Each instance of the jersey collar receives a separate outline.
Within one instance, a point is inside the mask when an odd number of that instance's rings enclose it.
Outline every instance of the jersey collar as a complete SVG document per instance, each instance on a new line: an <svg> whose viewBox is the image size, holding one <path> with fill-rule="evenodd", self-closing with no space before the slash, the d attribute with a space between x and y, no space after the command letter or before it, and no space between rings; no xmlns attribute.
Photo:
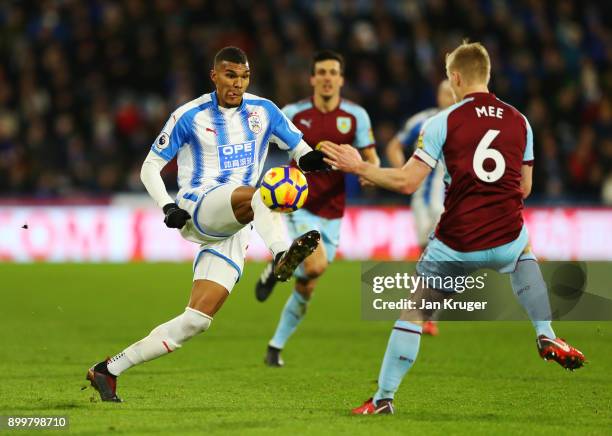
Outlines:
<svg viewBox="0 0 612 436"><path fill-rule="evenodd" d="M495 96L493 93L489 92L475 92L467 94L464 97L464 99L472 97L475 98L484 97L488 97L495 98Z"/></svg>
<svg viewBox="0 0 612 436"><path fill-rule="evenodd" d="M310 99L313 108L318 112L322 114L327 114L332 113L338 110L339 109L342 102L342 97L339 98L338 105L334 108L331 110L327 112L322 112L315 104L314 100L314 96L311 96Z"/></svg>
<svg viewBox="0 0 612 436"><path fill-rule="evenodd" d="M212 100L214 110L221 112L220 107L218 101L216 90L211 93L211 102ZM238 110L235 112L239 112L245 109L246 105L244 95L243 93L243 97L239 106L236 109Z"/></svg>

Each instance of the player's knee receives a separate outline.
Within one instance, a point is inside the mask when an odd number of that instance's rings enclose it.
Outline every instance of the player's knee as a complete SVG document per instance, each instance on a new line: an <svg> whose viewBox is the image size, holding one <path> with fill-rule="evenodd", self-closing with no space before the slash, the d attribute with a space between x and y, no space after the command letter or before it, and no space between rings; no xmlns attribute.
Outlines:
<svg viewBox="0 0 612 436"><path fill-rule="evenodd" d="M328 263L326 259L314 259L304 263L304 272L308 278L318 278L324 273L328 266Z"/></svg>
<svg viewBox="0 0 612 436"><path fill-rule="evenodd" d="M419 324L423 322L431 320L432 316L432 313L418 308L413 309L407 309L402 312L399 319L403 321L406 321Z"/></svg>
<svg viewBox="0 0 612 436"><path fill-rule="evenodd" d="M254 213L251 204L253 196L256 191L255 188L248 186L240 186L233 191L231 195L231 203L234 214L238 222L242 224L246 224L252 221L254 217Z"/></svg>
<svg viewBox="0 0 612 436"><path fill-rule="evenodd" d="M415 303L413 308L409 308L402 311L400 317L401 320L418 323L429 321L433 319L437 311L434 307L438 306L438 304L423 304L424 302L433 303L441 303L448 294L444 292L433 289L420 289L416 291L410 299Z"/></svg>
<svg viewBox="0 0 612 436"><path fill-rule="evenodd" d="M305 288L303 289L297 290L301 297L308 301L310 300L314 290L313 288Z"/></svg>
<svg viewBox="0 0 612 436"><path fill-rule="evenodd" d="M196 266L194 274L194 282L188 308L196 311L212 318L223 305L229 294L232 288L239 278L237 271L224 259L216 255L205 253Z"/></svg>
<svg viewBox="0 0 612 436"><path fill-rule="evenodd" d="M306 300L310 300L315 288L316 280L312 279L298 278L296 280L296 291Z"/></svg>
<svg viewBox="0 0 612 436"><path fill-rule="evenodd" d="M531 287L537 287L546 286L544 281L538 264L536 260L526 257L518 262L515 270L510 275L511 281L511 285L515 293L519 295Z"/></svg>

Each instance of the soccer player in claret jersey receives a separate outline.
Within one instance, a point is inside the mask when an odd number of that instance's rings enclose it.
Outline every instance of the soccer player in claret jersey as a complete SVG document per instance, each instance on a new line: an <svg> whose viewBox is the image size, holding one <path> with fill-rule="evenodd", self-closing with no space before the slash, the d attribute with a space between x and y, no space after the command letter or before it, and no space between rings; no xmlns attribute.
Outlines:
<svg viewBox="0 0 612 436"><path fill-rule="evenodd" d="M418 148L402 169L378 168L362 161L359 155L346 145L325 144L322 148L328 157L327 163L345 171L357 174L382 187L408 194L414 192L441 158L446 162L448 187L444 211L434 236L417 265L417 273L426 277L454 277L459 264L462 275L476 268L491 268L510 275L512 289L535 327L537 349L543 359L556 361L564 368L572 370L583 366L585 355L555 335L551 325L551 312L546 286L536 259L529 246L528 234L522 218L523 200L531 191L533 162L533 135L527 119L518 111L489 92L490 60L487 51L481 44L464 42L446 57L446 72L458 102L428 120L420 133ZM416 309L403 311L391 333L378 380L378 390L373 397L352 411L356 414L374 414L393 413L393 398L404 376L416 359L419 348L422 322L431 318L433 311ZM422 289L417 290L415 296L440 303L452 289Z"/></svg>
<svg viewBox="0 0 612 436"><path fill-rule="evenodd" d="M287 281L295 269L318 245L320 234L314 230L298 236L290 246L283 233L280 214L271 211L263 202L256 185L263 168L270 138L274 135L282 140L282 146L304 171L325 169L322 152L314 150L302 140L302 134L272 101L246 93L250 78L250 67L245 53L237 47L226 47L216 54L210 76L217 89L181 106L172 114L154 143L142 167L141 178L148 192L165 214L166 227L178 229L182 237L201 246L193 264L193 284L188 305L182 314L154 328L148 335L112 358L98 363L88 371L87 378L99 393L103 401L121 401L116 392L117 377L127 369L177 350L189 339L209 328L214 315L221 307L241 275L250 231L254 227L270 250L274 259L273 273L278 280ZM177 156L179 188L176 202L167 193L159 171Z"/></svg>
<svg viewBox="0 0 612 436"><path fill-rule="evenodd" d="M423 250L427 244L429 236L434 230L444 209L444 176L445 170L443 162L439 162L411 197L411 207L420 249ZM386 151L389 162L394 168L402 168L406 161L405 150L413 151L420 131L425 121L454 103L454 96L448 80L444 80L438 85L437 96L438 106L426 109L410 117L405 123L401 131L387 144ZM431 320L424 323L422 334L438 335L438 327L436 321Z"/></svg>
<svg viewBox="0 0 612 436"><path fill-rule="evenodd" d="M268 345L265 362L269 366L282 366L281 352L290 336L304 317L318 279L334 259L339 241L340 226L345 204L344 174L339 171L325 171L306 174L309 188L309 195L303 208L287 216L288 230L292 236L315 229L321 233L322 241L314 251L295 272L295 287L282 311L278 326ZM328 141L351 144L365 160L374 165L379 164L369 117L366 111L356 104L341 98L340 94L344 81L344 61L340 54L327 50L316 53L313 58L310 83L313 88L313 97L285 106L282 111L303 133L305 141L313 147ZM267 265L256 285L256 296L259 301L266 301L277 281L272 272L272 265Z"/></svg>

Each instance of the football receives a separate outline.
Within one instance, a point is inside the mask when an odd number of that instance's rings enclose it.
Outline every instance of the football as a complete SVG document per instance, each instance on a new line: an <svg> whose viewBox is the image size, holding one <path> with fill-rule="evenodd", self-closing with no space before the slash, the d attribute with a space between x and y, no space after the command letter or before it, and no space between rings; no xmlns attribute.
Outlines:
<svg viewBox="0 0 612 436"><path fill-rule="evenodd" d="M274 211L286 213L292 212L302 207L306 200L308 193L308 186L306 178L302 172L297 168L288 166L270 168L264 175L260 188L261 197L265 205Z"/></svg>

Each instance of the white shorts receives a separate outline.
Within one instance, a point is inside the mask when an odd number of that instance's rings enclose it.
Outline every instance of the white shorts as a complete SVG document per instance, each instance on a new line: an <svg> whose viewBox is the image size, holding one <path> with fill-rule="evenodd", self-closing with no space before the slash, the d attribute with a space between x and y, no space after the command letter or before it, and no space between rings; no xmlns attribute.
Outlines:
<svg viewBox="0 0 612 436"><path fill-rule="evenodd" d="M236 220L231 204L231 193L241 185L231 183L218 185L206 186L179 193L177 200L179 207L189 212L192 217L180 231L181 236L189 241L201 244L223 240L235 234L246 226Z"/></svg>
<svg viewBox="0 0 612 436"><path fill-rule="evenodd" d="M231 193L241 185L230 183L220 185L206 186L187 191L180 192L177 200L178 206L189 212L192 218L180 231L181 236L187 240L200 244L200 249L193 262L194 280L211 280L223 286L230 292L241 276L252 226L239 223L236 219L231 204Z"/></svg>
<svg viewBox="0 0 612 436"><path fill-rule="evenodd" d="M234 286L240 280L244 266L244 262L252 226L248 225L235 234L222 240L211 242L201 244L200 249L194 260L193 266L194 274L194 280L211 280L221 285L230 293Z"/></svg>

